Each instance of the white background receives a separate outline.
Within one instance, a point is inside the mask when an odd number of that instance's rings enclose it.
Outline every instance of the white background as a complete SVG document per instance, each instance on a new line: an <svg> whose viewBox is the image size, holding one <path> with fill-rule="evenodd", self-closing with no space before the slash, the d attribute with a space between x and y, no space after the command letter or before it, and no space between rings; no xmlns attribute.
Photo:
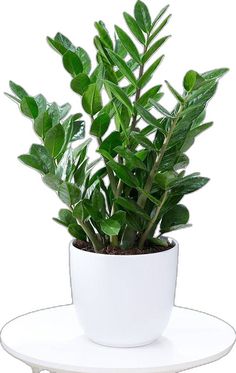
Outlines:
<svg viewBox="0 0 236 373"><path fill-rule="evenodd" d="M236 71L235 50L235 2L231 0L220 1L198 0L171 0L170 4L173 15L168 30L173 36L163 48L166 58L155 78L158 83L168 79L177 89L181 90L182 77L189 68L202 72L218 67L230 67L231 71L221 82L217 95L209 107L207 119L214 120L215 125L197 141L190 153L191 161L190 171L201 171L203 175L211 177L211 182L202 190L185 198L185 203L190 209L193 228L175 233L174 237L180 242L180 261L176 304L214 314L236 326L236 313L235 292L236 274L235 211L236 207L235 190L236 178L235 159L235 107L236 103L235 92ZM17 106L0 94L1 139L0 143L1 187L0 286L0 325L19 315L33 310L71 302L68 272L68 243L70 238L66 231L51 220L61 206L57 196L43 185L38 174L18 163L17 156L28 151L30 145L38 140L33 133L30 121L19 114ZM113 1L72 0L62 1L2 0L0 13L1 57L0 82L1 91L7 91L9 78L22 85L33 95L43 92L50 102L54 100L61 104L69 101L73 104L74 112L78 110L79 101L77 96L71 92L69 87L70 77L62 66L59 55L50 49L45 40L46 35L54 36L59 30L70 38L75 44L83 46L94 56L93 39L94 31L93 24L95 20L103 19L111 31L113 23L124 24L121 14L124 9L131 12L134 2L125 0ZM228 357L214 364L198 368L200 372L233 372L236 365L235 349ZM19 372L30 372L28 368L0 350L0 370L6 373ZM161 0L146 0L154 16L165 3ZM166 97L163 102L168 106L173 101Z"/></svg>

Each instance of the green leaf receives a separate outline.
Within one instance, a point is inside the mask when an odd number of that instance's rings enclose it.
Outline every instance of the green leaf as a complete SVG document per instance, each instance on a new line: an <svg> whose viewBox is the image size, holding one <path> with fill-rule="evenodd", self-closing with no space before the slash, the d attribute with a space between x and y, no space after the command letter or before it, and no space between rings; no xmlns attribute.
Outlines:
<svg viewBox="0 0 236 373"><path fill-rule="evenodd" d="M111 217L101 222L101 228L104 233L109 236L114 236L119 234L121 227L121 226L120 222L115 219L116 218Z"/></svg>
<svg viewBox="0 0 236 373"><path fill-rule="evenodd" d="M130 30L137 39L141 44L145 45L145 38L142 31L137 22L132 16L125 12L123 14L126 22Z"/></svg>
<svg viewBox="0 0 236 373"><path fill-rule="evenodd" d="M95 26L99 34L100 38L102 41L105 47L113 50L113 43L111 38L106 28L105 24L101 21L97 22L95 22Z"/></svg>
<svg viewBox="0 0 236 373"><path fill-rule="evenodd" d="M168 118L174 119L175 117L164 108L163 106L156 102L152 99L150 99L150 102L152 105L153 106L163 115Z"/></svg>
<svg viewBox="0 0 236 373"><path fill-rule="evenodd" d="M217 80L224 76L229 70L228 68L219 68L221 69L217 69L206 72L202 74L202 77L206 80Z"/></svg>
<svg viewBox="0 0 236 373"><path fill-rule="evenodd" d="M91 69L91 60L88 54L82 47L78 47L76 51L76 53L78 56L83 66L83 73L88 74L90 73Z"/></svg>
<svg viewBox="0 0 236 373"><path fill-rule="evenodd" d="M212 127L213 123L214 122L208 122L210 123L206 123L199 126L191 130L189 134L190 137L194 137L194 138L199 135L203 132L207 130L208 128Z"/></svg>
<svg viewBox="0 0 236 373"><path fill-rule="evenodd" d="M187 72L184 78L183 85L186 91L189 92L190 92L198 88L204 83L204 79L195 71L193 70L191 70Z"/></svg>
<svg viewBox="0 0 236 373"><path fill-rule="evenodd" d="M142 62L145 63L155 54L166 41L169 37L170 39L170 35L167 36L160 39L151 46L144 55L142 59Z"/></svg>
<svg viewBox="0 0 236 373"><path fill-rule="evenodd" d="M124 105L126 106L131 113L133 112L133 108L132 104L130 100L124 91L118 86L113 83L106 81L105 83L106 89L110 90L113 95Z"/></svg>
<svg viewBox="0 0 236 373"><path fill-rule="evenodd" d="M18 104L22 101L18 98L6 92L4 92L5 95L14 102Z"/></svg>
<svg viewBox="0 0 236 373"><path fill-rule="evenodd" d="M60 186L58 193L59 197L66 205L70 206L74 205L78 202L80 201L81 195L79 188L73 184L67 182L63 182Z"/></svg>
<svg viewBox="0 0 236 373"><path fill-rule="evenodd" d="M194 177L186 177L179 180L177 185L175 186L174 184L172 191L173 194L176 195L183 195L191 193L196 191L200 189L204 186L209 182L209 178L202 177L196 176L192 176Z"/></svg>
<svg viewBox="0 0 236 373"><path fill-rule="evenodd" d="M71 223L68 227L68 231L71 235L77 239L81 240L82 241L86 241L86 235L83 229L76 223L72 224Z"/></svg>
<svg viewBox="0 0 236 373"><path fill-rule="evenodd" d="M83 66L78 56L76 53L69 50L63 55L63 64L66 70L74 77L83 72Z"/></svg>
<svg viewBox="0 0 236 373"><path fill-rule="evenodd" d="M37 144L33 144L30 149L30 154L34 156L42 163L44 172L45 174L48 173L54 173L55 169L55 166L53 158L51 156L46 148L42 145Z"/></svg>
<svg viewBox="0 0 236 373"><path fill-rule="evenodd" d="M163 216L161 224L161 233L170 232L171 228L176 226L183 225L187 224L189 220L189 212L187 208L183 205L177 205L172 208Z"/></svg>
<svg viewBox="0 0 236 373"><path fill-rule="evenodd" d="M88 159L85 159L80 165L80 166L76 171L74 174L74 179L77 186L82 186L84 183L86 179L86 171Z"/></svg>
<svg viewBox="0 0 236 373"><path fill-rule="evenodd" d="M99 150L103 150L107 151L113 158L116 154L116 153L114 149L118 146L120 146L122 143L121 137L119 132L115 131L114 130L101 144Z"/></svg>
<svg viewBox="0 0 236 373"><path fill-rule="evenodd" d="M52 174L46 174L43 178L43 182L50 188L53 190L58 191L62 182L63 181L59 179L56 175Z"/></svg>
<svg viewBox="0 0 236 373"><path fill-rule="evenodd" d="M144 107L147 105L150 98L154 98L157 97L157 94L163 95L164 94L160 93L159 92L161 88L161 85L156 85L158 86L155 86L146 91L139 99L137 102L140 105Z"/></svg>
<svg viewBox="0 0 236 373"><path fill-rule="evenodd" d="M59 125L56 125L47 131L44 142L45 144L45 146L53 157L56 158L60 153L63 147L64 142L65 138L65 133L63 128L61 124L57 124Z"/></svg>
<svg viewBox="0 0 236 373"><path fill-rule="evenodd" d="M41 161L36 157L32 155L26 154L22 155L17 158L26 165L32 168L41 172L42 173L44 173L44 167Z"/></svg>
<svg viewBox="0 0 236 373"><path fill-rule="evenodd" d="M22 113L28 117L32 119L38 118L37 117L39 113L38 106L34 98L29 96L25 96L22 100L20 106Z"/></svg>
<svg viewBox="0 0 236 373"><path fill-rule="evenodd" d="M149 38L148 40L148 44L152 44L151 43L162 30L166 25L171 17L171 14L167 16L160 25L152 34Z"/></svg>
<svg viewBox="0 0 236 373"><path fill-rule="evenodd" d="M155 61L147 70L141 78L139 79L138 84L139 88L143 88L151 79L154 73L159 66L162 61L164 57L164 55L163 55Z"/></svg>
<svg viewBox="0 0 236 373"><path fill-rule="evenodd" d="M143 2L138 0L135 5L135 11L134 9L135 17L135 18L138 24L143 31L147 33L151 30L152 23L151 21L151 17L149 11L147 7Z"/></svg>
<svg viewBox="0 0 236 373"><path fill-rule="evenodd" d="M166 81L164 82L168 85L167 86L176 99L181 103L184 103L185 101L183 97L178 93L168 81Z"/></svg>
<svg viewBox="0 0 236 373"><path fill-rule="evenodd" d="M38 107L39 113L45 112L47 109L47 102L45 97L41 94L38 95L34 97L34 98L36 102Z"/></svg>
<svg viewBox="0 0 236 373"><path fill-rule="evenodd" d="M120 71L123 75L125 77L135 86L137 85L137 81L135 76L129 67L128 67L126 62L117 54L111 50L107 50L108 53L110 57L114 63L119 69Z"/></svg>
<svg viewBox="0 0 236 373"><path fill-rule="evenodd" d="M92 195L92 204L93 208L104 213L106 211L106 207L105 200L103 193L97 188L96 187Z"/></svg>
<svg viewBox="0 0 236 373"><path fill-rule="evenodd" d="M80 221L84 221L89 217L89 213L86 206L85 201L82 200L76 205L73 211L73 216Z"/></svg>
<svg viewBox="0 0 236 373"><path fill-rule="evenodd" d="M157 173L157 175L155 177L155 181L162 189L167 190L169 189L169 186L172 181L176 179L176 173L171 171L167 171L162 173Z"/></svg>
<svg viewBox="0 0 236 373"><path fill-rule="evenodd" d="M109 116L107 113L103 113L103 114L97 116L97 117L92 123L90 131L90 134L100 138L105 134L109 127L110 121L111 121Z"/></svg>
<svg viewBox="0 0 236 373"><path fill-rule="evenodd" d="M94 115L101 110L102 106L102 97L97 85L98 84L91 84L83 95L82 102L83 107L86 112L91 115Z"/></svg>
<svg viewBox="0 0 236 373"><path fill-rule="evenodd" d="M166 12L169 7L169 5L168 5L163 8L161 10L158 14L154 20L152 24L152 26L151 30L153 30L153 29L161 18Z"/></svg>
<svg viewBox="0 0 236 373"><path fill-rule="evenodd" d="M150 150L151 151L156 151L155 145L146 137L140 133L132 131L130 135L137 143L141 145L146 149Z"/></svg>
<svg viewBox="0 0 236 373"><path fill-rule="evenodd" d="M61 43L56 40L53 39L49 37L47 37L48 44L55 50L61 54L62 55L66 53L67 49L67 48L64 47Z"/></svg>
<svg viewBox="0 0 236 373"><path fill-rule="evenodd" d="M55 35L54 40L59 43L67 50L75 51L76 49L74 45L72 43L66 36L59 32Z"/></svg>
<svg viewBox="0 0 236 373"><path fill-rule="evenodd" d="M44 111L46 112L40 114L35 120L34 123L34 127L35 131L39 137L40 136L43 140L44 139L46 134L48 131L52 126L52 118L48 111Z"/></svg>
<svg viewBox="0 0 236 373"><path fill-rule="evenodd" d="M91 83L90 79L87 74L83 73L82 73L78 75L71 81L71 89L75 92L81 95L82 95L86 92L88 88Z"/></svg>
<svg viewBox="0 0 236 373"><path fill-rule="evenodd" d="M138 180L130 170L125 166L118 163L114 161L109 161L108 164L109 167L114 171L118 178L119 178L127 185L131 187L137 187L139 183L138 184Z"/></svg>
<svg viewBox="0 0 236 373"><path fill-rule="evenodd" d="M137 103L136 102L135 107L138 113L145 122L150 125L154 127L160 131L164 134L166 134L166 133L165 129L161 126L161 124L160 120L156 119L150 112Z"/></svg>
<svg viewBox="0 0 236 373"><path fill-rule="evenodd" d="M138 188L139 192L143 194L152 202L157 206L160 206L160 201L151 194L147 192L143 189L142 188Z"/></svg>
<svg viewBox="0 0 236 373"><path fill-rule="evenodd" d="M48 110L48 112L52 119L52 125L54 126L58 124L59 124L60 120L60 110L58 105L54 102L50 105L50 106Z"/></svg>
<svg viewBox="0 0 236 373"><path fill-rule="evenodd" d="M12 81L10 81L9 84L12 91L16 96L22 100L24 98L28 96L28 93L19 85L18 85Z"/></svg>
<svg viewBox="0 0 236 373"><path fill-rule="evenodd" d="M124 30L117 26L115 26L116 31L119 38L124 47L130 55L137 63L141 63L141 60L138 49L137 48L132 40Z"/></svg>
<svg viewBox="0 0 236 373"><path fill-rule="evenodd" d="M150 216L146 214L144 210L133 200L129 198L118 197L115 202L126 210L131 211L131 212L136 214L142 217L147 220L150 220Z"/></svg>
<svg viewBox="0 0 236 373"><path fill-rule="evenodd" d="M146 166L145 165L132 151L127 148L125 149L124 147L120 146L119 146L114 149L118 155L119 154L122 157L127 161L127 167L132 169L137 168L141 169L146 170Z"/></svg>
<svg viewBox="0 0 236 373"><path fill-rule="evenodd" d="M207 102L212 98L215 93L219 84L214 81L210 81L204 84L200 87L192 92L187 98L187 103L192 102L197 105L201 104L206 105Z"/></svg>
<svg viewBox="0 0 236 373"><path fill-rule="evenodd" d="M62 222L63 222L64 225L68 227L71 224L76 224L76 220L73 216L71 211L67 209L60 209L58 215L59 220Z"/></svg>

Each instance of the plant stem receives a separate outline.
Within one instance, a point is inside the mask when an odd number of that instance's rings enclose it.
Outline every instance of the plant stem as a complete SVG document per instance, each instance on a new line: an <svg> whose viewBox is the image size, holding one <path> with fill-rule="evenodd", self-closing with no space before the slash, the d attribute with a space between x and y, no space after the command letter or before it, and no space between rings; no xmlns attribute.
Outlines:
<svg viewBox="0 0 236 373"><path fill-rule="evenodd" d="M169 143L179 119L179 117L183 109L182 105L177 116L173 121L169 132L163 144L159 154L157 156L154 164L146 182L144 189L144 191L149 193L151 191L155 176L159 168L165 153L168 147ZM146 195L142 193L139 197L138 202L137 202L140 207L144 208L147 200L147 196Z"/></svg>
<svg viewBox="0 0 236 373"><path fill-rule="evenodd" d="M160 205L157 208L155 213L153 217L149 223L147 227L140 240L139 244L139 248L142 249L143 249L145 243L148 237L150 232L159 216L160 213L162 208L166 201L168 196L168 191L165 191L165 192L162 197L160 201Z"/></svg>
<svg viewBox="0 0 236 373"><path fill-rule="evenodd" d="M95 252L97 253L101 252L100 251L103 247L102 241L98 238L90 222L84 222L79 220L79 223L87 235L91 242L93 246Z"/></svg>

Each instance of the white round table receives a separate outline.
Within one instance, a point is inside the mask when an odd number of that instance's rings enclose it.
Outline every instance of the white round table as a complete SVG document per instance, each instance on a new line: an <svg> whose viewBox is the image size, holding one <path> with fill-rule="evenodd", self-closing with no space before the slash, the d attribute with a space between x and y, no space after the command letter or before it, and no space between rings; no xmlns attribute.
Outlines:
<svg viewBox="0 0 236 373"><path fill-rule="evenodd" d="M168 327L166 331L159 341L145 347L129 348L113 348L101 346L92 342L85 337L76 317L74 305L67 305L34 312L17 318L7 324L3 329L1 335L1 344L8 353L29 365L34 373L47 369L51 372L96 373L168 373L178 372L212 362L221 358L229 353L235 342L235 332L233 328L222 320L204 313L182 308L175 307Z"/></svg>

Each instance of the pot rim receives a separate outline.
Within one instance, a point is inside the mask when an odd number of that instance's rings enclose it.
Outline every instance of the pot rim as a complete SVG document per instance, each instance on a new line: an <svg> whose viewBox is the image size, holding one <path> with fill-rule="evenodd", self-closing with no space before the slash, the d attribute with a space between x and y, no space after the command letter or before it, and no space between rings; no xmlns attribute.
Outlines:
<svg viewBox="0 0 236 373"><path fill-rule="evenodd" d="M140 254L135 254L121 255L98 253L94 252L86 251L82 249L78 248L73 245L73 243L75 240L76 239L71 240L69 245L70 249L73 249L78 250L86 255L96 255L113 258L117 257L118 258L129 258L136 257L134 258L141 257L139 258L149 256L160 255L160 254L164 255L169 252L170 252L175 249L175 250L178 249L179 245L178 241L171 237L167 237L170 242L175 244L174 245L172 248L171 248L167 250L159 252L154 253Z"/></svg>

